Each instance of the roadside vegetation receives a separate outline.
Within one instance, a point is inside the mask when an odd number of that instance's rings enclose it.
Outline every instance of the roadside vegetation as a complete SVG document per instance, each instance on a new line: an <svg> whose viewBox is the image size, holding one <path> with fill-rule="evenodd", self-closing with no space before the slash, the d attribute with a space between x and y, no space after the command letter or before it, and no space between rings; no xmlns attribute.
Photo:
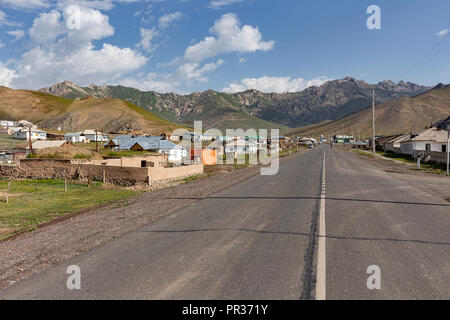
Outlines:
<svg viewBox="0 0 450 320"><path fill-rule="evenodd" d="M62 217L69 213L75 212L102 204L122 199L129 198L139 193L138 191L124 189L117 187L105 186L101 183L91 181L90 186L86 183L76 182L68 182L67 187L67 192L65 192L65 182L60 180L19 180L11 182L8 203L6 203L6 197L8 186L8 180L0 179L0 240L22 231L30 231L36 229L40 224L49 222L56 218Z"/></svg>
<svg viewBox="0 0 450 320"><path fill-rule="evenodd" d="M377 151L377 155L379 155L402 163L411 167L411 170L417 170L416 167L417 161L413 157L409 155L399 154L392 152L387 152ZM446 174L446 164L427 162L429 163L421 162L420 166L421 170L435 173L440 174ZM357 150L351 150L361 155L369 157L372 157L372 153L367 151Z"/></svg>
<svg viewBox="0 0 450 320"><path fill-rule="evenodd" d="M377 154L392 159L403 162L407 164L416 165L417 161L413 159L413 157L409 155L398 154L391 152L377 152ZM421 165L421 169L426 169L424 170L432 171L436 173L445 174L446 168L446 164L438 163L434 163L430 162L426 163L425 162L421 162L420 167Z"/></svg>

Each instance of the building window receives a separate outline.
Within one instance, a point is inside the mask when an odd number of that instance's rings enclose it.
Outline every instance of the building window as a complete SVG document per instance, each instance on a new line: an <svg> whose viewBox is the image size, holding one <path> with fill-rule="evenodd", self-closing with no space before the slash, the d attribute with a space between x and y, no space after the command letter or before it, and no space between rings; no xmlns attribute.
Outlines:
<svg viewBox="0 0 450 320"><path fill-rule="evenodd" d="M447 152L447 145L442 145L442 152Z"/></svg>
<svg viewBox="0 0 450 320"><path fill-rule="evenodd" d="M427 151L431 151L431 144L428 144L428 142L425 146L425 150Z"/></svg>

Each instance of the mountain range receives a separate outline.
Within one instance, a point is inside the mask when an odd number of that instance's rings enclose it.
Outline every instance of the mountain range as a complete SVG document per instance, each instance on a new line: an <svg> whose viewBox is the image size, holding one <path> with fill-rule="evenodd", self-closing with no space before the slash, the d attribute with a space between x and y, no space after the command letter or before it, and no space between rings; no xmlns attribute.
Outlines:
<svg viewBox="0 0 450 320"><path fill-rule="evenodd" d="M416 133L441 119L448 117L450 114L450 85L438 84L437 86L426 92L413 97L401 97L382 104L376 105L375 110L375 123L376 133L386 135L408 133ZM298 136L311 136L339 134L352 135L363 138L364 137L369 138L372 134L372 108L369 107L346 116L336 121L328 121L292 130L287 134Z"/></svg>
<svg viewBox="0 0 450 320"><path fill-rule="evenodd" d="M93 84L87 87L81 87L69 81L65 81L39 91L70 99L77 99L89 97L102 98L115 98L125 100L141 107L168 121L192 126L194 120L203 120L203 128L217 128L223 130L227 128L240 128L244 129L253 128L279 128L286 131L292 128L300 127L327 121L337 120L371 105L373 89L375 93L375 99L377 104L386 102L399 97L411 97L425 92L431 88L408 82L401 81L397 84L391 81L382 81L375 85L348 77L343 79L329 81L321 86L310 87L300 92L294 93L264 93L254 90L230 94L211 90L184 95L172 93L161 94L153 91L144 92L137 89L120 86L97 85Z"/></svg>

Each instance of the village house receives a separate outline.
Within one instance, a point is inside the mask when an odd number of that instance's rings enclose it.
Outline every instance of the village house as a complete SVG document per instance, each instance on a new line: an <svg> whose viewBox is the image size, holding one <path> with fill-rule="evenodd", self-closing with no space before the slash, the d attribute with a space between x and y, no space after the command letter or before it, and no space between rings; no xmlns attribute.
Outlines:
<svg viewBox="0 0 450 320"><path fill-rule="evenodd" d="M225 146L226 143L223 141L215 141L210 143L204 148L206 148L210 149L215 150L217 155L222 155L224 154Z"/></svg>
<svg viewBox="0 0 450 320"><path fill-rule="evenodd" d="M448 132L439 127L431 127L433 128L426 129L420 132L416 135L412 135L410 139L400 142L400 153L413 156L415 151L443 152L446 152L448 135Z"/></svg>
<svg viewBox="0 0 450 320"><path fill-rule="evenodd" d="M46 140L47 138L47 133L44 131L37 129L31 129L31 140ZM13 137L16 139L30 140L30 130L25 128L18 131L14 132Z"/></svg>
<svg viewBox="0 0 450 320"><path fill-rule="evenodd" d="M401 136L401 134L395 134L397 135L381 136L377 137L375 141L376 141L376 148L377 150L386 151L385 148L385 146L386 142L387 142Z"/></svg>
<svg viewBox="0 0 450 320"><path fill-rule="evenodd" d="M20 120L16 123L18 123L18 126L26 128L32 127L30 128L36 128L36 124L35 126L32 122L25 120Z"/></svg>
<svg viewBox="0 0 450 320"><path fill-rule="evenodd" d="M88 141L95 142L106 142L109 140L108 135L99 131L96 132L95 130L84 130L82 133Z"/></svg>
<svg viewBox="0 0 450 320"><path fill-rule="evenodd" d="M70 133L66 133L64 136L64 140L70 141L72 143L86 143L87 141L87 139L83 132L74 132Z"/></svg>
<svg viewBox="0 0 450 320"><path fill-rule="evenodd" d="M0 120L0 126L2 126L4 128L14 127L17 126L17 122L8 120Z"/></svg>
<svg viewBox="0 0 450 320"><path fill-rule="evenodd" d="M123 150L140 151L145 151L157 153L162 153L167 155L169 163L181 163L183 159L187 157L187 151L180 146L175 144L171 141L163 140L163 137L149 136L140 136L126 135L122 135L110 140L104 147L119 151Z"/></svg>
<svg viewBox="0 0 450 320"><path fill-rule="evenodd" d="M32 147L33 151L42 150L42 149L51 148L55 148L63 146L69 144L71 144L71 142L64 140L48 140L44 141L36 141L32 143ZM28 145L25 149L29 152L29 147Z"/></svg>
<svg viewBox="0 0 450 320"><path fill-rule="evenodd" d="M384 151L387 152L400 153L400 144L403 142L411 139L411 134L405 134L396 137L390 140L384 142Z"/></svg>
<svg viewBox="0 0 450 320"><path fill-rule="evenodd" d="M235 158L237 155L256 154L258 151L258 145L255 143L248 141L247 141L240 139L236 139L236 140L229 142L225 145L225 153L228 154L234 154Z"/></svg>
<svg viewBox="0 0 450 320"><path fill-rule="evenodd" d="M26 158L27 154L26 150L10 149L6 150L0 150L0 165L5 165L16 164L22 159Z"/></svg>

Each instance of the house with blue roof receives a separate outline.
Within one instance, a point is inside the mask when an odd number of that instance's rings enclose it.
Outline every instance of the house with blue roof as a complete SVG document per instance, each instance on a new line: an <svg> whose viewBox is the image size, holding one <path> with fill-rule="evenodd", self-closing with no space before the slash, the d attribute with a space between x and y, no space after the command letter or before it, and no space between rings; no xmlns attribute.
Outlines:
<svg viewBox="0 0 450 320"><path fill-rule="evenodd" d="M123 135L115 137L108 142L105 147L118 151L122 150L143 151L167 154L168 156L168 161L171 163L181 163L187 156L187 150L176 144L170 141L164 140L163 141L163 137L149 136L142 136Z"/></svg>

